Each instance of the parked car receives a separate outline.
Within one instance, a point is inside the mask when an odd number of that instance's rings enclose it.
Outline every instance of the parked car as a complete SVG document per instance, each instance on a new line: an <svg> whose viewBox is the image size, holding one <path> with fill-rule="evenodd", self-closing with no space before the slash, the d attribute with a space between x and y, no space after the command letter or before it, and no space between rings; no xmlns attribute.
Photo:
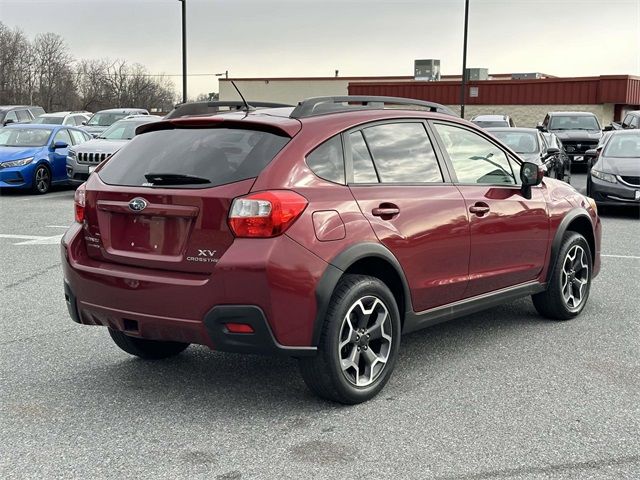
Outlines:
<svg viewBox="0 0 640 480"><path fill-rule="evenodd" d="M42 114L31 121L32 124L51 124L71 126L82 126L90 119L91 115L89 112L73 112L68 111L64 112L59 112Z"/></svg>
<svg viewBox="0 0 640 480"><path fill-rule="evenodd" d="M457 117L433 112L439 105L415 100L347 96L313 98L293 108L251 111L206 117L165 120L138 127L138 135L100 166L75 193L75 222L61 239L65 296L71 318L81 324L106 326L115 344L127 353L152 360L177 355L194 342L224 351L288 355L299 359L303 379L315 394L348 405L370 399L382 389L395 367L402 334L531 294L536 308L545 317L564 321L578 315L587 303L592 279L599 272L601 225L594 203L564 182L544 177L543 167L520 159L489 133Z"/></svg>
<svg viewBox="0 0 640 480"><path fill-rule="evenodd" d="M23 106L14 105L10 106L0 106L0 126L5 126L14 123L20 124L21 123L28 123L38 116L45 113L45 111L42 107L36 106Z"/></svg>
<svg viewBox="0 0 640 480"><path fill-rule="evenodd" d="M177 104L174 109L165 116L166 119L178 118L188 116L198 116L211 115L242 110L246 107L242 101L201 101L199 102L192 102ZM292 105L270 102L261 102L249 101L250 106L257 109L262 108L270 108L289 107Z"/></svg>
<svg viewBox="0 0 640 480"><path fill-rule="evenodd" d="M605 142L597 149L590 150L585 154L589 158L590 166L587 182L587 195L595 200L598 205L629 205L640 206L640 130L619 130L609 134Z"/></svg>
<svg viewBox="0 0 640 480"><path fill-rule="evenodd" d="M561 141L572 164L576 163L586 165L586 161L584 155L586 151L595 148L602 136L602 129L598 120L595 114L588 112L549 112L542 123L537 128L543 132L550 132L555 134Z"/></svg>
<svg viewBox="0 0 640 480"><path fill-rule="evenodd" d="M115 109L109 109L96 112L86 123L84 130L96 137L98 136L114 123L119 120L131 115L149 115L149 113L146 109L132 108L119 108Z"/></svg>
<svg viewBox="0 0 640 480"><path fill-rule="evenodd" d="M116 152L135 136L136 128L141 125L160 120L162 117L151 115L131 115L114 123L99 136L77 147L70 148L66 160L66 170L69 182L73 185L79 185L86 181L91 173L100 162L106 159Z"/></svg>
<svg viewBox="0 0 640 480"><path fill-rule="evenodd" d="M475 116L471 119L472 123L473 123L483 128L498 127L516 127L515 123L511 117L507 115L497 115L493 114L491 115L479 115Z"/></svg>
<svg viewBox="0 0 640 480"><path fill-rule="evenodd" d="M32 189L35 193L42 194L47 193L52 185L66 183L67 179L65 167L69 145L78 145L88 140L92 137L80 129L54 125L21 124L7 126L0 129L0 188Z"/></svg>
<svg viewBox="0 0 640 480"><path fill-rule="evenodd" d="M569 178L570 163L566 162L562 155L562 150L556 145L550 145L544 137L542 133L533 128L487 128L493 135L519 155L523 159L530 162L546 166L546 175L553 178L567 181Z"/></svg>
<svg viewBox="0 0 640 480"><path fill-rule="evenodd" d="M612 122L609 126L605 127L605 131L617 130L636 129L640 129L640 109L635 111L630 111L626 113L624 118L622 122Z"/></svg>

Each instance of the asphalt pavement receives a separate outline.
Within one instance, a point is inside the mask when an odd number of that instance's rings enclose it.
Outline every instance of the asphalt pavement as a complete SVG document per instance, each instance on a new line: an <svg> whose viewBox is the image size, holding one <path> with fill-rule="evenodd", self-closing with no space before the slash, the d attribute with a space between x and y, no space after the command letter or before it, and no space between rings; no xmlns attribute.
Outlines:
<svg viewBox="0 0 640 480"><path fill-rule="evenodd" d="M601 275L593 282L590 300L581 316L569 322L549 322L539 317L528 298L405 336L394 376L380 395L366 404L348 407L327 403L311 395L300 378L295 360L218 353L195 345L175 359L149 363L129 356L112 344L105 328L75 325L68 317L63 296L59 238L73 218L73 191L62 189L44 196L13 194L0 196L0 260L1 264L0 339L0 477L7 479L75 478L79 479L162 478L217 479L463 479L640 479L640 221L637 212L614 209L603 213L603 263ZM584 189L584 175L574 174L573 183Z"/></svg>

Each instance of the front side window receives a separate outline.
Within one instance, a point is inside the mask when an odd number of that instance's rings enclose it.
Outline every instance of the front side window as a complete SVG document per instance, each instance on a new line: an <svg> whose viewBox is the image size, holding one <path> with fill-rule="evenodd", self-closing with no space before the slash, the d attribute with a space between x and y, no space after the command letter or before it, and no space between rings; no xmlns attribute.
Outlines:
<svg viewBox="0 0 640 480"><path fill-rule="evenodd" d="M381 183L427 183L442 182L443 178L432 146L423 124L419 123L401 122L403 123L385 124L363 129L364 137L371 153Z"/></svg>
<svg viewBox="0 0 640 480"><path fill-rule="evenodd" d="M332 182L344 184L345 180L344 158L343 157L342 143L340 135L336 135L322 144L307 156L307 164L312 171L319 177Z"/></svg>
<svg viewBox="0 0 640 480"><path fill-rule="evenodd" d="M517 181L505 153L495 145L481 136L471 131L455 126L436 123L435 127L447 152L456 176L459 183L468 184L500 184L515 185Z"/></svg>
<svg viewBox="0 0 640 480"><path fill-rule="evenodd" d="M19 122L28 122L32 120L32 118L28 110L17 110L16 113L17 113L17 117Z"/></svg>
<svg viewBox="0 0 640 480"><path fill-rule="evenodd" d="M68 130L64 129L58 131L53 140L54 143L59 142L63 142L67 144L67 145L71 145L72 143Z"/></svg>

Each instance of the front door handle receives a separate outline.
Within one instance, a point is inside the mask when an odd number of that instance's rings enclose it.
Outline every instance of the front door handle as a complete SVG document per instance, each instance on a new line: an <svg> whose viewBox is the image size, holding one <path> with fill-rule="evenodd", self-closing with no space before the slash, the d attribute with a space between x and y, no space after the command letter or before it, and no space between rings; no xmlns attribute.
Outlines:
<svg viewBox="0 0 640 480"><path fill-rule="evenodd" d="M482 216L486 214L490 211L490 207L486 204L482 202L478 202L470 207L469 208L469 212L474 214L478 216Z"/></svg>
<svg viewBox="0 0 640 480"><path fill-rule="evenodd" d="M372 215L376 216L381 217L385 220L385 217L390 218L399 214L400 212L399 208L394 205L388 205L390 204L385 205L384 204L379 207L372 209Z"/></svg>

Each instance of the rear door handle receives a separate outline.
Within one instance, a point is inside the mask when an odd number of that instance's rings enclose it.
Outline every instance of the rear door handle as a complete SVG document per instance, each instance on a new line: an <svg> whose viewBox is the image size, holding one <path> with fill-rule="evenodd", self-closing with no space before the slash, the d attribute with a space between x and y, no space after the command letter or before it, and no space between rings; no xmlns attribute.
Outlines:
<svg viewBox="0 0 640 480"><path fill-rule="evenodd" d="M490 211L490 207L486 204L481 202L479 202L469 207L469 212L475 214L479 216L482 216L486 214Z"/></svg>
<svg viewBox="0 0 640 480"><path fill-rule="evenodd" d="M372 215L380 217L392 217L399 214L400 212L399 208L394 206L394 207L390 206L386 206L384 207L378 207L373 209L372 211Z"/></svg>

